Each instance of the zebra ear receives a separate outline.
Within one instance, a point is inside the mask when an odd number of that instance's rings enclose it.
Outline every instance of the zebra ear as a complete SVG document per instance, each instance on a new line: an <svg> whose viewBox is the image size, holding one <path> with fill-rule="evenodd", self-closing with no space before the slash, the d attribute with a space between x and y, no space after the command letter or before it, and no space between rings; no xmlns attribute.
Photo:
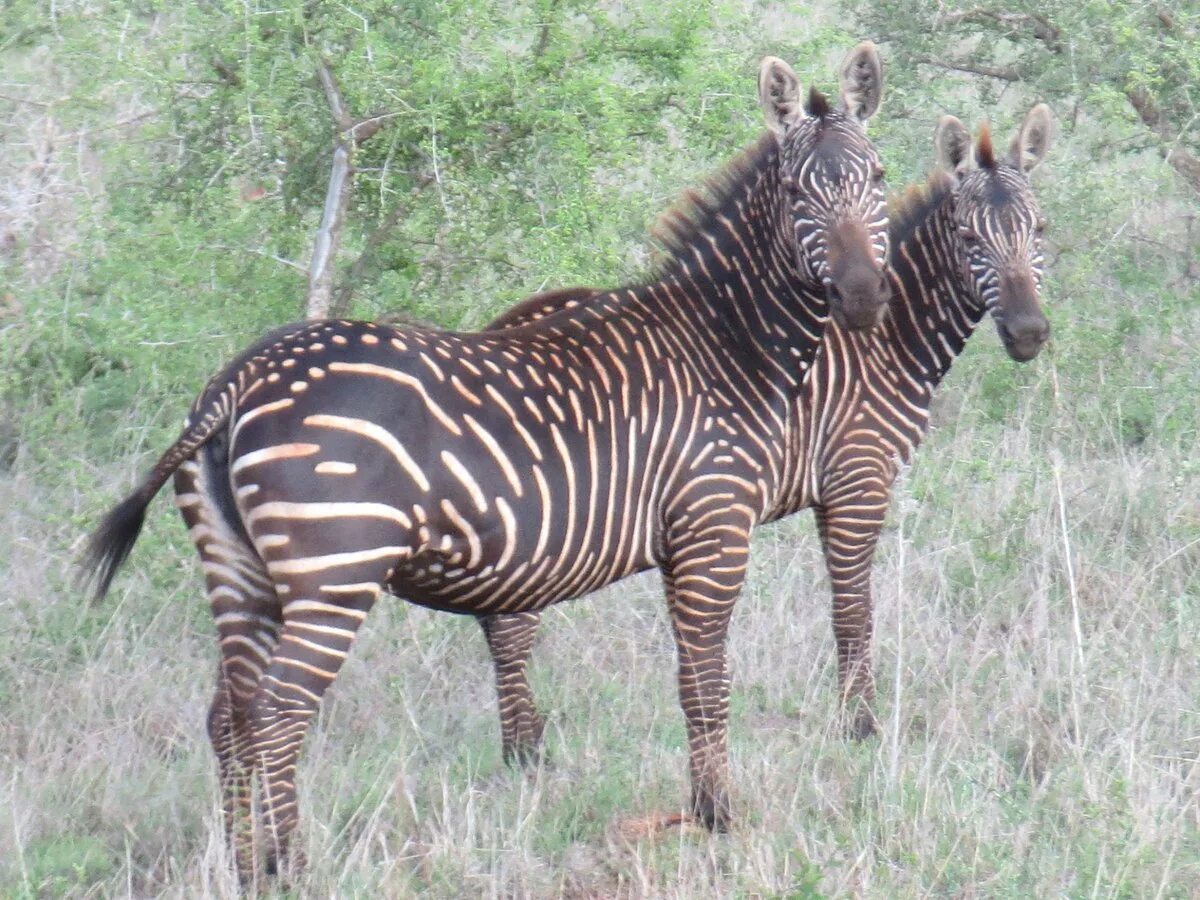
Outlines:
<svg viewBox="0 0 1200 900"><path fill-rule="evenodd" d="M1028 112L1010 147L1009 162L1027 173L1038 166L1044 159L1050 143L1053 129L1051 116L1048 106L1043 103L1035 106Z"/></svg>
<svg viewBox="0 0 1200 900"><path fill-rule="evenodd" d="M962 167L969 165L972 144L969 132L960 120L951 115L946 115L939 122L935 131L934 142L938 165L947 172L954 173Z"/></svg>
<svg viewBox="0 0 1200 900"><path fill-rule="evenodd" d="M881 103L883 79L882 62L876 46L870 41L863 41L846 56L842 65L840 79L840 110L852 116L864 125L875 113Z"/></svg>
<svg viewBox="0 0 1200 900"><path fill-rule="evenodd" d="M785 61L773 56L767 56L761 61L758 80L759 100L767 127L780 137L787 131L788 127L804 115L801 105L800 94L800 82L793 69Z"/></svg>

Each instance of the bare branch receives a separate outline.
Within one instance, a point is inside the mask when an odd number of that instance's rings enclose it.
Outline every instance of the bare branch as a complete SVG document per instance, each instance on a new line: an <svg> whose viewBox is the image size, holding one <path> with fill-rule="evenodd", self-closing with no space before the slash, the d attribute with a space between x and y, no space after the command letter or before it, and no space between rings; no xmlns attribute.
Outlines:
<svg viewBox="0 0 1200 900"><path fill-rule="evenodd" d="M306 310L307 318L327 318L333 307L334 264L353 187L353 153L355 148L379 130L390 114L382 114L355 122L350 114L328 63L320 58L317 67L317 74L338 130L321 224L317 231L308 273L309 285Z"/></svg>
<svg viewBox="0 0 1200 900"><path fill-rule="evenodd" d="M334 262L352 190L352 152L355 144L345 136L352 124L343 99L327 63L323 59L318 62L317 74L338 130L321 224L317 231L308 273L309 287L305 313L309 319L327 317L331 308Z"/></svg>
<svg viewBox="0 0 1200 900"><path fill-rule="evenodd" d="M1021 74L1014 67L992 67L972 64L964 61L954 60L940 60L927 57L917 57L916 62L936 67L941 69L988 77L1008 82L1015 82L1023 80Z"/></svg>
<svg viewBox="0 0 1200 900"><path fill-rule="evenodd" d="M22 98L0 93L0 99L9 102L34 106L45 109L51 108L54 104L53 102L45 102L26 98Z"/></svg>
<svg viewBox="0 0 1200 900"><path fill-rule="evenodd" d="M1013 31L1029 25L1033 36L1044 44L1054 53L1062 52L1061 30L1043 16L1037 14L996 11L978 8L945 14L940 21L949 25L985 21L991 21L1008 27Z"/></svg>
<svg viewBox="0 0 1200 900"><path fill-rule="evenodd" d="M354 125L346 109L344 101L335 79L326 61L322 58L318 64L317 75L325 94L335 122L341 131L347 131Z"/></svg>
<svg viewBox="0 0 1200 900"><path fill-rule="evenodd" d="M303 275L307 274L305 267L293 261L257 248L215 244L208 245L206 249L228 252L238 252L250 254L269 259L294 270Z"/></svg>
<svg viewBox="0 0 1200 900"><path fill-rule="evenodd" d="M306 312L307 318L327 318L331 307L334 259L338 246L352 187L351 150L340 140L335 149L322 220L316 235L312 257L308 272L309 286Z"/></svg>

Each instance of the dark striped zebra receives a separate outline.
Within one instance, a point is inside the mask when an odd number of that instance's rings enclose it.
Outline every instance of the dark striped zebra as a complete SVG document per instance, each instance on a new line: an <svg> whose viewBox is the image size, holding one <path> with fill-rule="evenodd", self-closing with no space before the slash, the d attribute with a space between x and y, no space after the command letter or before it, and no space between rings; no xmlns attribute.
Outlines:
<svg viewBox="0 0 1200 900"><path fill-rule="evenodd" d="M882 68L873 45L863 44L846 58L837 108L814 89L802 107L798 79L782 60L763 60L758 89L769 132L665 220L666 259L655 282L604 292L580 316L568 311L504 332L464 333L346 321L317 321L279 329L245 352L206 386L178 439L132 495L110 512L93 538L89 563L103 593L136 539L148 503L172 474L181 511L201 558L219 636L221 663L208 725L220 773L225 817L239 872L248 879L283 864L297 819L295 770L303 736L375 599L385 591L430 608L477 615L535 611L652 567L662 571L679 651L680 696L688 727L694 813L711 828L728 826L726 727L729 686L724 648L729 617L745 574L751 527L771 514L795 453L797 397L830 312L853 328L877 324L887 306L887 220L881 165L863 127L879 104ZM251 812L253 791L260 797L265 845L258 854Z"/></svg>
<svg viewBox="0 0 1200 900"><path fill-rule="evenodd" d="M855 332L831 323L797 402L795 448L767 521L813 507L831 582L839 684L852 735L863 739L877 730L871 707L875 691L870 662L872 619L870 566L888 506L891 487L901 466L909 462L926 429L932 394L985 314L990 312L1009 355L1018 362L1033 359L1049 336L1049 324L1040 309L1043 221L1026 175L1044 159L1052 126L1047 106L1039 104L1028 113L1005 158L995 159L988 131L982 131L972 168L971 140L960 120L948 115L938 125L934 143L940 166L923 189L912 188L891 215L890 270L895 297L890 317L875 331ZM525 760L534 754L543 728L524 673L541 614L532 611L480 619L495 663L503 741L507 753ZM532 297L491 323L491 329L518 327L562 309L585 310L594 300L587 290L568 290Z"/></svg>

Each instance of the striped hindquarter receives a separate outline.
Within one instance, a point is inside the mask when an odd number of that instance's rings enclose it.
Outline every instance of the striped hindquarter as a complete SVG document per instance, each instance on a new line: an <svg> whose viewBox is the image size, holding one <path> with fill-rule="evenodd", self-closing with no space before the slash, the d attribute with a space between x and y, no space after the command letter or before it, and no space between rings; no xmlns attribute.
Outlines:
<svg viewBox="0 0 1200 900"><path fill-rule="evenodd" d="M593 294L590 300L500 332L466 333L348 321L319 321L279 329L236 359L201 393L181 436L138 489L106 517L90 548L102 593L135 541L146 506L169 476L202 564L220 641L221 665L209 720L231 843L243 878L271 871L285 859L296 820L295 770L303 736L375 599L385 591L430 608L494 618L485 626L501 688L515 712L505 716L505 753L536 745L541 729L523 681L528 649L518 633L542 609L650 567L661 570L679 655L679 689L689 740L693 811L711 828L729 823L725 739L729 689L724 646L730 615L745 577L751 529L777 505L796 438L790 415L832 306L848 323L873 324L886 301L887 222L878 160L861 127L878 102L878 67L855 62L875 52L867 45L849 58L837 110L815 93L802 111L792 83L762 82L770 132L663 222L666 257L653 283ZM251 812L258 791L266 850L258 855ZM763 66L782 78L777 60Z"/></svg>
<svg viewBox="0 0 1200 900"><path fill-rule="evenodd" d="M1049 334L1038 300L1042 275L1041 234L1043 223L1026 176L1047 150L1048 112L1041 105L1030 112L1004 161L993 160L988 137L979 164L969 164L970 139L959 121L949 116L940 124L936 144L944 171L933 174L923 189L912 188L892 213L891 274L895 299L890 318L873 332L855 332L831 323L793 411L794 453L786 458L778 502L763 520L772 520L812 507L830 579L839 686L851 735L866 738L878 728L871 707L875 690L870 661L872 622L871 563L890 501L891 487L902 466L909 463L926 430L932 395L986 313L994 316L1002 340L1015 360L1029 360ZM538 627L537 614L498 616L482 621L498 666L502 656L509 677L498 679L499 706L506 753L526 759L533 754L543 727L523 675ZM588 291L564 291L532 298L494 321L491 328L515 327L562 309L576 309L589 303ZM1024 296L1013 285L1028 286Z"/></svg>

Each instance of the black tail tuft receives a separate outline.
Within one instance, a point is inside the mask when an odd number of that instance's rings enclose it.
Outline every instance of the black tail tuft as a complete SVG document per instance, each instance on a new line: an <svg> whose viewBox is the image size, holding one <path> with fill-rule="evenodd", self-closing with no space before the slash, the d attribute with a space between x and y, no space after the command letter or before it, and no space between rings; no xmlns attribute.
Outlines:
<svg viewBox="0 0 1200 900"><path fill-rule="evenodd" d="M153 491L148 497L144 485L111 510L91 537L81 565L80 582L83 587L95 582L95 597L98 601L105 596L116 573L129 555L142 529L146 509L153 496Z"/></svg>

